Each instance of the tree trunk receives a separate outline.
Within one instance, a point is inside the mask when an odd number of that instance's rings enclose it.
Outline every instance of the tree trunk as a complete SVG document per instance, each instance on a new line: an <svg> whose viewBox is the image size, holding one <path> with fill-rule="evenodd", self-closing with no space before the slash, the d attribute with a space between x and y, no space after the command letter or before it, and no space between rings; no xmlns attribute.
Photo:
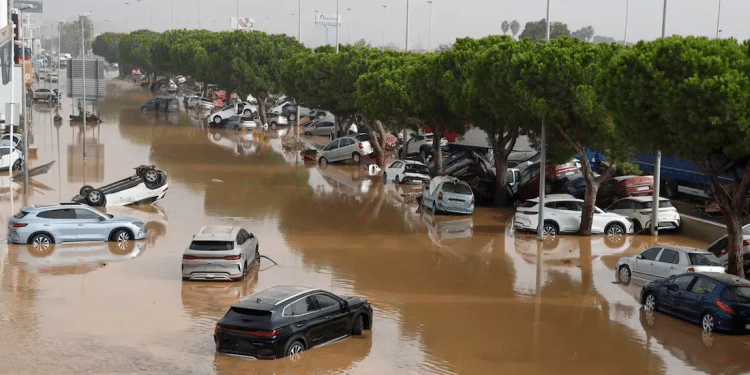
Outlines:
<svg viewBox="0 0 750 375"><path fill-rule="evenodd" d="M258 105L258 111L260 119L261 125L261 126L267 124L267 118L265 109L266 97L264 96L256 96L256 98Z"/></svg>
<svg viewBox="0 0 750 375"><path fill-rule="evenodd" d="M441 147L440 142L442 138L442 130L439 126L431 126L433 131L433 145L432 143L433 151L433 159L435 163L435 176L443 176L443 164L442 151Z"/></svg>
<svg viewBox="0 0 750 375"><path fill-rule="evenodd" d="M493 151L493 157L495 165L496 185L494 195L494 202L495 206L506 206L509 200L507 185L508 157L516 142L517 134L510 134L504 137L502 133L498 134L494 132L488 135Z"/></svg>
<svg viewBox="0 0 750 375"><path fill-rule="evenodd" d="M614 174L616 167L614 163L608 166L606 170L597 179L594 175L589 162L585 153L585 147L579 155L582 161L583 170L582 172L586 181L586 185L583 210L581 214L581 220L579 228L578 235L585 236L590 236L593 219L594 209L597 195L600 184L608 179Z"/></svg>
<svg viewBox="0 0 750 375"><path fill-rule="evenodd" d="M381 170L385 168L385 149L384 145L385 141L384 130L382 123L378 120L373 120L363 119L363 123L367 129L370 136L370 143L373 148L376 160L377 165L381 168ZM380 134L380 141L378 141L378 134Z"/></svg>

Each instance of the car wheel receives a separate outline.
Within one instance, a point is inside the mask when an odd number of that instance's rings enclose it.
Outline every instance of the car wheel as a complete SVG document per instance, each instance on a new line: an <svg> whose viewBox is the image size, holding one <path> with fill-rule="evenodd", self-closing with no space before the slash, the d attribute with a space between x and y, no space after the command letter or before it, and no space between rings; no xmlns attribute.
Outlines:
<svg viewBox="0 0 750 375"><path fill-rule="evenodd" d="M361 336L363 331L364 326L363 325L363 319L361 315L360 315L355 318L355 319L352 326L351 335L354 336Z"/></svg>
<svg viewBox="0 0 750 375"><path fill-rule="evenodd" d="M119 229L113 234L112 239L118 243L132 240L134 238L133 237L130 232L124 229Z"/></svg>
<svg viewBox="0 0 750 375"><path fill-rule="evenodd" d="M303 135L308 136L312 136L312 133L308 131L307 131L303 133L305 134Z"/></svg>
<svg viewBox="0 0 750 375"><path fill-rule="evenodd" d="M22 161L20 159L16 159L16 160L13 164L12 169L15 170L20 170L22 167Z"/></svg>
<svg viewBox="0 0 750 375"><path fill-rule="evenodd" d="M551 222L545 222L543 226L543 237L553 237L557 235L559 231L557 225Z"/></svg>
<svg viewBox="0 0 750 375"><path fill-rule="evenodd" d="M288 116L288 120L291 121L297 120L296 119L296 113L290 113Z"/></svg>
<svg viewBox="0 0 750 375"><path fill-rule="evenodd" d="M355 152L352 155L352 161L356 164L360 164L361 160L361 157L359 153Z"/></svg>
<svg viewBox="0 0 750 375"><path fill-rule="evenodd" d="M677 187L677 183L672 180L669 180L665 182L665 192L666 196L670 199L675 199L679 197L679 193Z"/></svg>
<svg viewBox="0 0 750 375"><path fill-rule="evenodd" d="M79 194L83 197L87 197L85 196L89 193L88 192L94 189L92 186L86 185L79 190Z"/></svg>
<svg viewBox="0 0 750 375"><path fill-rule="evenodd" d="M252 114L252 111L248 109L247 109L243 111L243 115L248 116Z"/></svg>
<svg viewBox="0 0 750 375"><path fill-rule="evenodd" d="M618 281L623 284L628 286L631 278L631 273L629 267L625 265L624 265L619 268L618 273Z"/></svg>
<svg viewBox="0 0 750 375"><path fill-rule="evenodd" d="M98 189L91 189L87 194L85 198L88 204L92 206L102 206L104 203L104 194Z"/></svg>
<svg viewBox="0 0 750 375"><path fill-rule="evenodd" d="M644 303L644 307L646 311L650 311L653 312L657 311L658 307L658 305L654 294L652 293L648 293L645 298Z"/></svg>
<svg viewBox="0 0 750 375"><path fill-rule="evenodd" d="M222 135L218 131L214 133L213 132L212 138L216 141L218 141L222 139Z"/></svg>
<svg viewBox="0 0 750 375"><path fill-rule="evenodd" d="M302 352L305 350L304 344L300 341L298 340L294 340L289 343L286 348L285 352L286 356L288 356L293 360L297 360Z"/></svg>
<svg viewBox="0 0 750 375"><path fill-rule="evenodd" d="M707 312L702 315L701 321L701 325L705 333L706 332L712 332L715 328L715 320L714 315L709 312Z"/></svg>
<svg viewBox="0 0 750 375"><path fill-rule="evenodd" d="M47 247L53 243L51 236L41 233L42 234L37 234L31 237L30 241L29 239L29 244L33 245L36 248L42 248L46 251Z"/></svg>
<svg viewBox="0 0 750 375"><path fill-rule="evenodd" d="M158 171L152 168L150 168L143 174L143 178L144 182L152 184L158 183L160 177Z"/></svg>
<svg viewBox="0 0 750 375"><path fill-rule="evenodd" d="M270 125L271 130L276 130L278 126L279 125L275 122L271 122Z"/></svg>
<svg viewBox="0 0 750 375"><path fill-rule="evenodd" d="M625 234L625 228L621 225L623 224L616 223L612 223L607 226L605 230L605 234L608 236L621 236Z"/></svg>
<svg viewBox="0 0 750 375"><path fill-rule="evenodd" d="M221 123L222 122L222 118L220 116L216 115L217 116L214 116L213 120L214 124L218 124L217 125Z"/></svg>
<svg viewBox="0 0 750 375"><path fill-rule="evenodd" d="M319 159L319 163L321 167L326 167L328 163L327 159L324 157L322 157Z"/></svg>

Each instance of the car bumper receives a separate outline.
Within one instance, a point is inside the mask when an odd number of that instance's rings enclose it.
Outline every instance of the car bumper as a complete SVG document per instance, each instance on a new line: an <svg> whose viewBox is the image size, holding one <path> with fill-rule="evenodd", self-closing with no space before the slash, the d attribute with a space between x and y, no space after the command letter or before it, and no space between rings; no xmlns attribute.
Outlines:
<svg viewBox="0 0 750 375"><path fill-rule="evenodd" d="M464 214L472 214L474 210L474 206L473 205L466 207L460 207L451 205L447 205L437 200L437 209L441 211L453 213Z"/></svg>
<svg viewBox="0 0 750 375"><path fill-rule="evenodd" d="M272 359L283 358L285 355L284 351L287 338L284 339L276 338L272 340L261 340L249 335L240 333L226 328L220 333L215 333L214 338L217 352L252 357L258 359Z"/></svg>
<svg viewBox="0 0 750 375"><path fill-rule="evenodd" d="M182 266L182 275L184 279L191 280L218 281L232 281L242 278L243 266L242 261L227 261L218 260L209 262L204 260L184 260Z"/></svg>

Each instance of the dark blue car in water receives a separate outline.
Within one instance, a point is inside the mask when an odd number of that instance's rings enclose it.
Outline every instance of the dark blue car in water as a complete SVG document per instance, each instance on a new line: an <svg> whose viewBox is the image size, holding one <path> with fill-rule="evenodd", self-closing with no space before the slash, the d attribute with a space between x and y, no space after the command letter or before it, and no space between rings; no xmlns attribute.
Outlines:
<svg viewBox="0 0 750 375"><path fill-rule="evenodd" d="M718 330L741 333L750 333L750 281L729 274L717 273L695 273L691 272L673 276L663 280L652 282L644 286L641 292L641 302L647 311L655 311L659 310L699 324L707 331Z"/></svg>

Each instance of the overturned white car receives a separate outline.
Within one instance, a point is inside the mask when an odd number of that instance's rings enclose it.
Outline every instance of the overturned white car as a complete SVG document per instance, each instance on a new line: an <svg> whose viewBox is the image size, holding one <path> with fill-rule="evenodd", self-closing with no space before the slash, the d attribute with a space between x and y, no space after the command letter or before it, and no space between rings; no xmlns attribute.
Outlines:
<svg viewBox="0 0 750 375"><path fill-rule="evenodd" d="M142 165L137 167L135 175L115 182L97 189L87 185L81 188L79 194L72 198L73 202L84 203L94 206L118 206L144 204L151 204L163 198L168 190L167 177L166 173L151 166Z"/></svg>

